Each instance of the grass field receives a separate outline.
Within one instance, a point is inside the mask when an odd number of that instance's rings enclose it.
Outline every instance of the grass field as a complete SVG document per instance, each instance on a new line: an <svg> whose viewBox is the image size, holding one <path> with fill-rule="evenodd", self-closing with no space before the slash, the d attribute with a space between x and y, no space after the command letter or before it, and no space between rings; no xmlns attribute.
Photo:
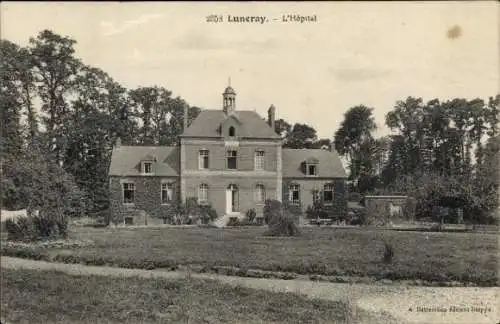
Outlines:
<svg viewBox="0 0 500 324"><path fill-rule="evenodd" d="M496 234L403 232L383 230L363 229L302 228L302 237L284 238L263 237L264 228L239 228L223 229L201 228L121 229L99 229L77 228L71 235L74 239L95 241L95 246L62 250L51 249L40 251L64 262L81 262L78 260L91 260L90 264L108 264L127 267L152 268L166 268L181 265L195 265L207 267L220 266L230 266L251 269L340 276L366 276L391 279L418 279L432 281L450 281L471 282L489 287L498 284L497 269L498 238ZM386 242L394 246L394 261L390 264L382 263L383 249Z"/></svg>
<svg viewBox="0 0 500 324"><path fill-rule="evenodd" d="M267 292L240 287L232 287L212 281L205 281L188 278L177 280L129 278L116 278L100 276L71 276L63 273L2 269L1 312L2 320L11 323L240 323L342 323L352 316L346 303L311 300L296 294Z"/></svg>

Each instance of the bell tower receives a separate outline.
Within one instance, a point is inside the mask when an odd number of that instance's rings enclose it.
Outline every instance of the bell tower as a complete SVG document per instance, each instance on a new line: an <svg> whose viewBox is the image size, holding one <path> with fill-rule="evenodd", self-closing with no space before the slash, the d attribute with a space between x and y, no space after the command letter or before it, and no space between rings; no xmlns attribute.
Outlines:
<svg viewBox="0 0 500 324"><path fill-rule="evenodd" d="M235 111L236 107L236 101L235 103L236 98L236 94L234 90L231 86L231 80L229 77L228 84L223 94L223 110L226 115L231 113Z"/></svg>

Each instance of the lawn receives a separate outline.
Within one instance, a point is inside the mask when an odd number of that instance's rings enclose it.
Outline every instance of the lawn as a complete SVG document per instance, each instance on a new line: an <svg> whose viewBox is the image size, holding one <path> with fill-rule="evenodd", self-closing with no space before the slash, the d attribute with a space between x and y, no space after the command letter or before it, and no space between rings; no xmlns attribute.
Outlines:
<svg viewBox="0 0 500 324"><path fill-rule="evenodd" d="M1 296L1 316L3 321L10 323L341 323L353 316L345 302L331 302L307 299L297 294L268 292L239 287L233 287L207 280L195 280L190 278L174 280L158 279L118 278L99 276L72 276L54 271L50 272L2 269Z"/></svg>
<svg viewBox="0 0 500 324"><path fill-rule="evenodd" d="M494 234L472 233L441 233L405 232L369 229L303 228L301 237L285 238L263 237L264 228L237 228L215 229L211 228L111 229L99 229L77 228L70 234L74 239L95 241L95 245L90 247L66 249L43 249L42 253L63 262L84 262L94 264L108 264L126 267L153 268L166 268L181 265L195 265L209 268L215 266L231 266L240 268L338 276L365 276L392 279L419 279L431 281L451 281L472 282L480 285L489 286L498 284L497 267L498 237ZM385 242L392 244L395 258L391 264L382 263Z"/></svg>

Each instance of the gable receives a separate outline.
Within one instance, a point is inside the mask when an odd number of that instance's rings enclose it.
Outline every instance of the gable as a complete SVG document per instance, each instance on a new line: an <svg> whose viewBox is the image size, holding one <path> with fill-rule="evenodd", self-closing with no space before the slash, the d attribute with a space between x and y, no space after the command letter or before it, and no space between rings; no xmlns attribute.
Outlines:
<svg viewBox="0 0 500 324"><path fill-rule="evenodd" d="M239 119L235 114L232 114L228 116L222 122L219 128L219 131L222 137L239 137L246 133L244 127Z"/></svg>

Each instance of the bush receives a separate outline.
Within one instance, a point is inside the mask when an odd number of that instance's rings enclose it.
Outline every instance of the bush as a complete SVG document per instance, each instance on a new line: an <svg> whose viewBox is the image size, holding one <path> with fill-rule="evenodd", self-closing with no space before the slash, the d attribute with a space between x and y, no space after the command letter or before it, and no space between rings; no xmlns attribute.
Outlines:
<svg viewBox="0 0 500 324"><path fill-rule="evenodd" d="M286 212L282 205L280 201L274 200L266 200L264 208L264 218L268 226L268 230L267 235L274 236L297 236L301 234L296 224L292 215L288 212Z"/></svg>
<svg viewBox="0 0 500 324"><path fill-rule="evenodd" d="M5 226L7 233L7 240L23 240L30 241L36 236L31 223L27 217L21 217L16 219L7 219L5 222Z"/></svg>
<svg viewBox="0 0 500 324"><path fill-rule="evenodd" d="M33 217L22 217L15 220L6 220L6 229L8 234L7 239L17 241L17 240L28 241L33 241L41 239L49 239L66 238L68 231L67 221L63 218L55 219L44 216L37 216Z"/></svg>
<svg viewBox="0 0 500 324"><path fill-rule="evenodd" d="M228 222L226 226L240 226L245 225L241 223L237 217L230 217Z"/></svg>
<svg viewBox="0 0 500 324"><path fill-rule="evenodd" d="M188 197L184 203L180 201L175 201L169 206L167 210L159 214L161 218L163 218L165 224L168 222L175 225L188 224L194 224L198 223L207 224L216 219L218 216L216 211L211 204L199 204L196 197Z"/></svg>
<svg viewBox="0 0 500 324"><path fill-rule="evenodd" d="M253 224L255 220L256 216L256 212L254 208L247 210L246 214L246 218L247 218L249 224Z"/></svg>
<svg viewBox="0 0 500 324"><path fill-rule="evenodd" d="M394 255L394 252L393 247L391 244L385 243L384 250L384 254L383 259L384 263L388 264L392 263Z"/></svg>

